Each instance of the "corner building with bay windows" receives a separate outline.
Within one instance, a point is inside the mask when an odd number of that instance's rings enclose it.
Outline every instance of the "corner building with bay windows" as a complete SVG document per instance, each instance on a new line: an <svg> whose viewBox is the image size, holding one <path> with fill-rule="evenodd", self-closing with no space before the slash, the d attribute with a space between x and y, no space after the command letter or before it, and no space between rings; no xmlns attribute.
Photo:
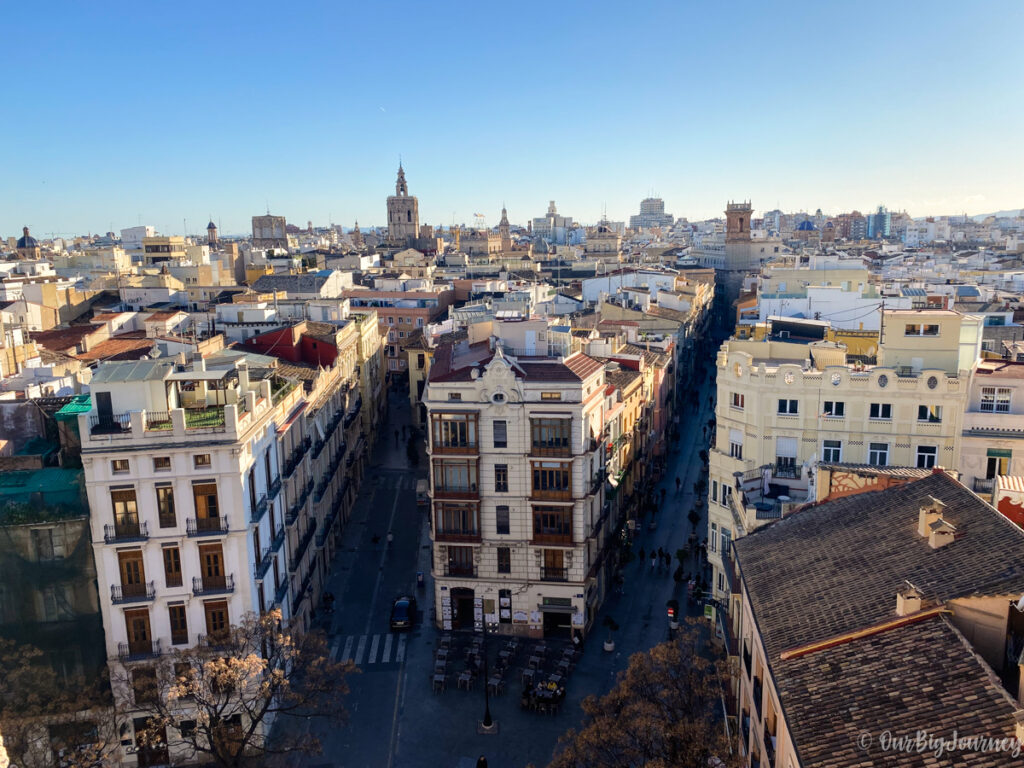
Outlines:
<svg viewBox="0 0 1024 768"><path fill-rule="evenodd" d="M471 344L465 341L437 348L424 395L431 469L431 530L437 625L443 629L482 630L485 621L489 632L537 637L565 637L590 630L604 590L602 565L611 536L611 520L604 502L605 458L602 440L605 379L604 363L579 352L565 357L512 357L491 339Z"/></svg>

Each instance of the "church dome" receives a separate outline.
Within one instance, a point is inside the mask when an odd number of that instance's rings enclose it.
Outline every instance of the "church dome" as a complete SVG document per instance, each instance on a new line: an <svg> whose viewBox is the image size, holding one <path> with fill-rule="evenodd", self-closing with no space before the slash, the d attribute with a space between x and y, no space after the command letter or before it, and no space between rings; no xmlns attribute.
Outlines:
<svg viewBox="0 0 1024 768"><path fill-rule="evenodd" d="M806 220L797 226L797 231L814 231L816 228L814 224L809 220Z"/></svg>
<svg viewBox="0 0 1024 768"><path fill-rule="evenodd" d="M23 236L17 240L16 247L19 249L39 248L39 244L37 240L30 235L28 227L23 227Z"/></svg>

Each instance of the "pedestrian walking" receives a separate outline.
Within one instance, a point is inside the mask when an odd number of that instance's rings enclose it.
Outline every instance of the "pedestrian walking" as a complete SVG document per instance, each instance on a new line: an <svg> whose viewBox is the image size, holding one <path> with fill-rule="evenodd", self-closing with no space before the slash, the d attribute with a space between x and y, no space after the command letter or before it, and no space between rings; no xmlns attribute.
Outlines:
<svg viewBox="0 0 1024 768"><path fill-rule="evenodd" d="M652 551L650 557L650 570L653 572L657 563L657 553L654 551Z"/></svg>
<svg viewBox="0 0 1024 768"><path fill-rule="evenodd" d="M646 554L645 550L642 546L639 550L638 557L641 563L642 562L643 562L646 556Z"/></svg>
<svg viewBox="0 0 1024 768"><path fill-rule="evenodd" d="M671 565L671 557L669 553L665 552L662 557L665 563L666 571L670 569Z"/></svg>
<svg viewBox="0 0 1024 768"><path fill-rule="evenodd" d="M387 546L390 550L393 540L393 533L390 531L388 531L387 536Z"/></svg>

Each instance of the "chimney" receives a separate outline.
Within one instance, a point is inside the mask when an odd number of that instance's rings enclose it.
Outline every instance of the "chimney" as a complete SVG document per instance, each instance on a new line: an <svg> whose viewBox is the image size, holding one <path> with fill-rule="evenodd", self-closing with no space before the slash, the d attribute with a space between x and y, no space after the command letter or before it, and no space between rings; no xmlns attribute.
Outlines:
<svg viewBox="0 0 1024 768"><path fill-rule="evenodd" d="M933 549L938 549L945 546L953 541L955 537L956 528L951 524L941 518L930 524L930 533L928 538L929 544Z"/></svg>
<svg viewBox="0 0 1024 768"><path fill-rule="evenodd" d="M905 582L904 587L897 591L897 600L896 611L897 615L901 617L916 613L920 611L922 606L922 593L909 582Z"/></svg>
<svg viewBox="0 0 1024 768"><path fill-rule="evenodd" d="M918 533L922 538L929 538L931 531L930 525L941 518L946 505L939 500L929 495L929 501L922 505L919 512Z"/></svg>

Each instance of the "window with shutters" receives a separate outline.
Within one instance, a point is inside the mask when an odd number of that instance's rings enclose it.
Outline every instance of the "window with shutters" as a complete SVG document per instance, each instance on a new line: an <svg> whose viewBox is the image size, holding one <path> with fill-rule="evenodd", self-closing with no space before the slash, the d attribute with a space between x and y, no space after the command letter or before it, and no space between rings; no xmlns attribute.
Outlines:
<svg viewBox="0 0 1024 768"><path fill-rule="evenodd" d="M500 535L506 535L510 533L510 507L503 505L496 506L496 533Z"/></svg>
<svg viewBox="0 0 1024 768"><path fill-rule="evenodd" d="M183 582L180 553L179 547L174 546L162 548L163 559L165 574L165 580L167 588L176 587L181 587Z"/></svg>
<svg viewBox="0 0 1024 768"><path fill-rule="evenodd" d="M497 569L498 573L503 573L507 574L511 572L510 547L497 547Z"/></svg>
<svg viewBox="0 0 1024 768"><path fill-rule="evenodd" d="M168 605L168 610L171 634L171 641L172 645L187 645L189 640L185 605L180 604Z"/></svg>
<svg viewBox="0 0 1024 768"><path fill-rule="evenodd" d="M172 528L176 526L176 520L173 489L172 485L168 483L156 486L157 505L158 513L159 528Z"/></svg>
<svg viewBox="0 0 1024 768"><path fill-rule="evenodd" d="M507 422L503 420L495 420L492 425L493 433L493 448L507 448Z"/></svg>

